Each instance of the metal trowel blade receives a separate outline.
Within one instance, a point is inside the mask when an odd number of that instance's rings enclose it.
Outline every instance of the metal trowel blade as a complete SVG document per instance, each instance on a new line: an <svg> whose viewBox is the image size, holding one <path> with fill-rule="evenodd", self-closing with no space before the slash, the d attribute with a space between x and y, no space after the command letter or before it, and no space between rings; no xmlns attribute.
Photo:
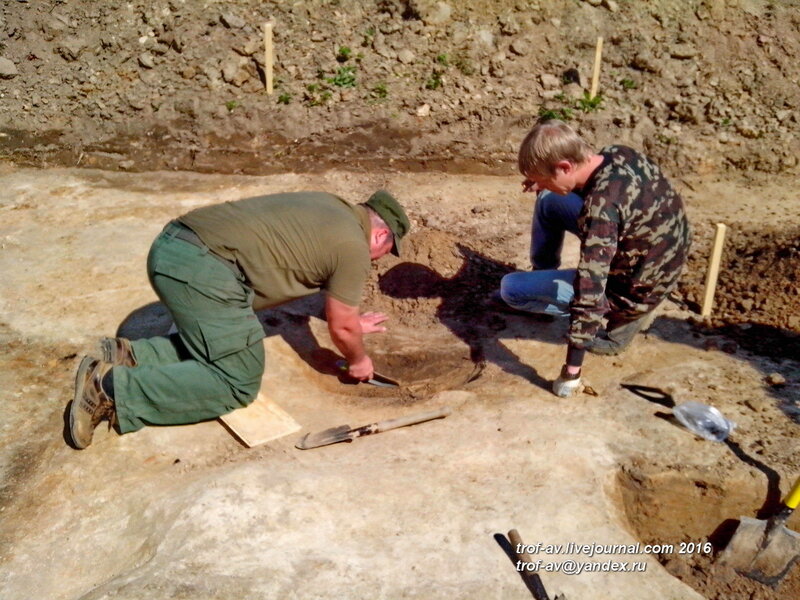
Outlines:
<svg viewBox="0 0 800 600"><path fill-rule="evenodd" d="M384 375L374 372L372 378L366 381L368 383L372 385L383 387L399 387L399 382Z"/></svg>

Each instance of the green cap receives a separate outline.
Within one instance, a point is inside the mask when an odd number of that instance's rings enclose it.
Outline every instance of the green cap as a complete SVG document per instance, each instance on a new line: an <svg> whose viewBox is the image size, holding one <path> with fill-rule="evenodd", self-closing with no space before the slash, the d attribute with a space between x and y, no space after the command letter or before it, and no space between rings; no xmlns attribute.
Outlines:
<svg viewBox="0 0 800 600"><path fill-rule="evenodd" d="M394 236L394 245L391 251L394 255L399 256L399 244L401 239L410 229L410 223L408 218L403 209L395 198L387 190L379 190L373 194L365 204L377 213L390 229Z"/></svg>

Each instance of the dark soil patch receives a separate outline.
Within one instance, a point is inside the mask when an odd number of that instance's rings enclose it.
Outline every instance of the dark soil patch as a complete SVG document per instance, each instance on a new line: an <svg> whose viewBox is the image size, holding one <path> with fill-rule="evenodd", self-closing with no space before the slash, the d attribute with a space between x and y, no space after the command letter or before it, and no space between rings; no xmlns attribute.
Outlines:
<svg viewBox="0 0 800 600"><path fill-rule="evenodd" d="M749 226L736 225L729 228L726 237L712 315L703 325L705 333L717 332L733 338L742 348L755 353L778 358L800 357L800 229L794 228L785 231L763 230ZM709 234L699 233L696 237L679 291L688 307L700 313L712 240ZM710 232L713 228L697 224L695 232Z"/></svg>

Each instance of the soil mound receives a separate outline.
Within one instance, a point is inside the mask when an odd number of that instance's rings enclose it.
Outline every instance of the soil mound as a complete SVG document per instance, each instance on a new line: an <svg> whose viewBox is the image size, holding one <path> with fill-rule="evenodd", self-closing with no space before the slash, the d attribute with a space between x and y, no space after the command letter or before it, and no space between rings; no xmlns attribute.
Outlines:
<svg viewBox="0 0 800 600"><path fill-rule="evenodd" d="M515 147L536 118L548 114L572 121L598 146L621 141L644 150L675 173L720 171L728 168L772 172L797 171L800 146L797 83L800 72L800 5L797 1L719 0L636 2L472 0L457 3L428 0L313 0L291 3L266 3L252 0L210 5L174 1L111 3L77 0L69 2L7 2L0 6L0 93L5 108L0 119L0 155L22 164L79 166L129 170L181 170L253 173L394 164L406 168L512 172ZM274 94L267 95L262 23L274 23ZM604 37L600 97L588 98L597 37Z"/></svg>
<svg viewBox="0 0 800 600"><path fill-rule="evenodd" d="M714 329L732 338L745 349L768 356L800 356L800 228L793 226L786 230L765 229L748 225L732 227L727 233L715 298L713 317L701 325L707 330ZM682 280L681 291L689 306L698 312L702 301L711 243L710 236L697 239ZM704 227L703 231L711 231L712 227Z"/></svg>

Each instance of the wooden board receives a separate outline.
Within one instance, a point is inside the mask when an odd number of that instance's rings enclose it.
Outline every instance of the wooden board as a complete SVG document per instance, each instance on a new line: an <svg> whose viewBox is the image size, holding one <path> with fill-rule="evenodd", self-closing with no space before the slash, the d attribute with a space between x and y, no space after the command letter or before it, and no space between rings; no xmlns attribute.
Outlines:
<svg viewBox="0 0 800 600"><path fill-rule="evenodd" d="M226 415L221 416L220 419L226 427L248 447L259 445L285 436L300 430L301 426L285 411L260 391L257 397L249 406L234 411Z"/></svg>

